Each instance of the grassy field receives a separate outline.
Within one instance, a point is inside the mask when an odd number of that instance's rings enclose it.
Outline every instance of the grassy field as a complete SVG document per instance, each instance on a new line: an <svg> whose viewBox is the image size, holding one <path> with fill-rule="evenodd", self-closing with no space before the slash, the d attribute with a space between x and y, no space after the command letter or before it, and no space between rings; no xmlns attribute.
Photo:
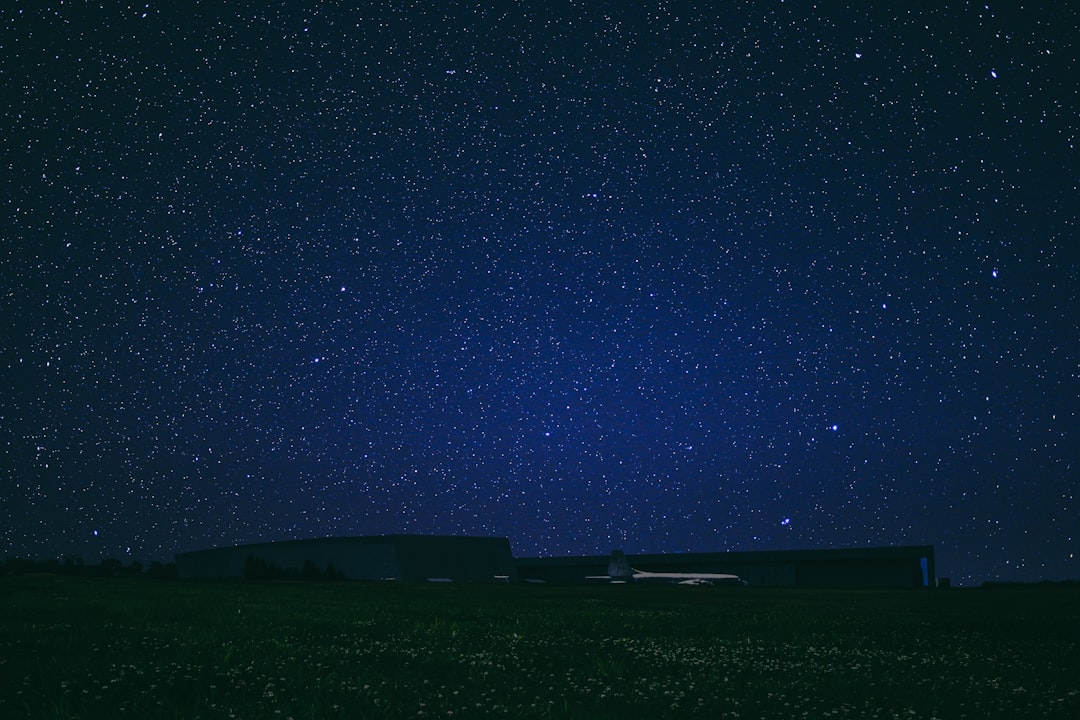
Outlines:
<svg viewBox="0 0 1080 720"><path fill-rule="evenodd" d="M198 583L30 575L0 578L0 718L620 718L890 718L1080 718L1080 592L1070 588L883 592L843 592L738 588L595 586L580 588L439 585Z"/></svg>

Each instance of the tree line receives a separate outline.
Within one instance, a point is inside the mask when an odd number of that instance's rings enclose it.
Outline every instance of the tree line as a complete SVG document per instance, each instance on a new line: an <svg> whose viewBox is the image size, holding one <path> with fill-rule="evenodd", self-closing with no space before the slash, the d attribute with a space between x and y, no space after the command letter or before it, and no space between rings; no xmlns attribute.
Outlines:
<svg viewBox="0 0 1080 720"><path fill-rule="evenodd" d="M51 558L42 560L8 557L0 561L0 575L43 573L91 577L142 577L162 579L177 579L177 571L174 563L165 563L154 561L146 565L136 559L125 565L121 560L114 558L105 558L96 563L86 563L81 556L71 555L62 558Z"/></svg>

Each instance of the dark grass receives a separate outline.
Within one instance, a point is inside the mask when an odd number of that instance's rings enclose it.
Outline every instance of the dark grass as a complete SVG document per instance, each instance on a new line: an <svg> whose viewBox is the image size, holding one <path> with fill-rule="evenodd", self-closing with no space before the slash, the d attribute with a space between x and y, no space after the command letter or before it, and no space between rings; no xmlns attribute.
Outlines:
<svg viewBox="0 0 1080 720"><path fill-rule="evenodd" d="M869 592L651 586L556 587L368 584L205 583L29 576L0 578L0 718L397 718L401 717L630 718L678 717L1023 718L1080 718L1080 592L1075 588Z"/></svg>

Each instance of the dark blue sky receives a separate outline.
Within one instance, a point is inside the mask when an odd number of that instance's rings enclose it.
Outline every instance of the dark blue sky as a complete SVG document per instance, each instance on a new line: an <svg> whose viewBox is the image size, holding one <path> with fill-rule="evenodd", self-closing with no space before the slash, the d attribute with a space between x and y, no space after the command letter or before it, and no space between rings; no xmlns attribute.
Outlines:
<svg viewBox="0 0 1080 720"><path fill-rule="evenodd" d="M883 8L857 3L616 2L154 3L103 9L79 2L12 3L0 12L2 170L0 272L0 538L6 555L168 559L175 550L284 538L400 532L507 535L517 555L815 548L934 543L940 572L955 582L1080 577L1078 155L1078 11L1062 1L1020 11L981 3L929 3Z"/></svg>

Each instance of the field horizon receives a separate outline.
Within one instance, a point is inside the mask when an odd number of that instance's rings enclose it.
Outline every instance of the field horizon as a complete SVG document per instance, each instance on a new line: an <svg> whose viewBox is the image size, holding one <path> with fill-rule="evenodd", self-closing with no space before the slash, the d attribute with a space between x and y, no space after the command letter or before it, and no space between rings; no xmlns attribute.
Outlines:
<svg viewBox="0 0 1080 720"><path fill-rule="evenodd" d="M929 590L815 590L657 586L573 586L205 581L18 575L0 578L0 716L12 718L403 718L407 717L622 718L630 711L649 717L1036 718L1080 716L1080 589L1070 586Z"/></svg>

